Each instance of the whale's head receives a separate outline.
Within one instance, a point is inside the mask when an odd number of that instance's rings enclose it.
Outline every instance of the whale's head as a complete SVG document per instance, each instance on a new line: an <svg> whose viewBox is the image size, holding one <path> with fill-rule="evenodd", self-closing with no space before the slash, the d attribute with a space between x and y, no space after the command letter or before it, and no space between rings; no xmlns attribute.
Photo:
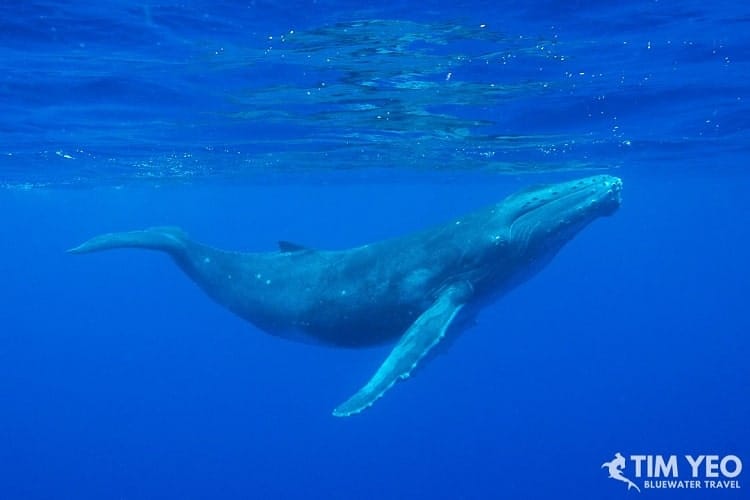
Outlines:
<svg viewBox="0 0 750 500"><path fill-rule="evenodd" d="M619 208L622 183L619 178L607 175L600 175L556 184L533 187L510 196L501 204L510 250L519 258L533 260L551 257L554 253L588 224L599 217L613 214Z"/></svg>

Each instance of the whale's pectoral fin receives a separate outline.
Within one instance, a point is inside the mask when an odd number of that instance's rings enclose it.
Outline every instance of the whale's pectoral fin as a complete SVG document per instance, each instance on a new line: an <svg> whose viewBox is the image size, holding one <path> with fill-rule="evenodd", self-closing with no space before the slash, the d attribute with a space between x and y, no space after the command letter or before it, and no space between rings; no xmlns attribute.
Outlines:
<svg viewBox="0 0 750 500"><path fill-rule="evenodd" d="M335 409L332 415L339 416L349 416L360 412L369 407L400 379L406 379L421 360L444 336L452 322L471 294L471 285L467 283L460 283L444 289L433 304L423 313L418 318L405 333L369 382L350 398Z"/></svg>

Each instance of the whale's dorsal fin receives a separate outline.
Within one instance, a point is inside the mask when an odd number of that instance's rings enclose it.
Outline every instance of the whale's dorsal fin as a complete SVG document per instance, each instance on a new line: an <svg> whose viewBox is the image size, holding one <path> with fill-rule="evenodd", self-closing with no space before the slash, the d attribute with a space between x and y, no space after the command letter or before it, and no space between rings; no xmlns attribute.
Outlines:
<svg viewBox="0 0 750 500"><path fill-rule="evenodd" d="M311 250L310 248L291 242L283 240L279 240L278 243L279 250L282 252L296 252L300 251Z"/></svg>
<svg viewBox="0 0 750 500"><path fill-rule="evenodd" d="M415 367L443 337L456 316L471 295L472 289L470 283L460 283L444 288L431 306L423 312L405 333L374 375L360 390L333 411L334 416L349 416L360 412L370 406L399 380L408 378Z"/></svg>

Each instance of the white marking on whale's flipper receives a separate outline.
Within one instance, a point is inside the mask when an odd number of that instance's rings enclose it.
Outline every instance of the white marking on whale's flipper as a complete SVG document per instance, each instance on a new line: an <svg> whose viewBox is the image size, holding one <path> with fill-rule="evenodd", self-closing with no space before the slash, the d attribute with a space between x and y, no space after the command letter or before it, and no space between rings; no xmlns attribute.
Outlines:
<svg viewBox="0 0 750 500"><path fill-rule="evenodd" d="M471 293L471 284L461 283L445 288L431 306L423 312L405 333L374 375L360 390L333 411L333 415L344 417L358 413L369 407L399 380L408 378L415 367L443 337L454 319L465 303Z"/></svg>

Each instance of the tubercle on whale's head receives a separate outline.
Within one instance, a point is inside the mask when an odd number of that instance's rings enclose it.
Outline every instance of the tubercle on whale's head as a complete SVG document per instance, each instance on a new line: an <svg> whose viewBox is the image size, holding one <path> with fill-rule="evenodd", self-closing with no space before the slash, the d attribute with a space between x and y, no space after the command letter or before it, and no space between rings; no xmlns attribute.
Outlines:
<svg viewBox="0 0 750 500"><path fill-rule="evenodd" d="M533 253L536 248L541 252L547 249L554 250L560 247L588 224L599 217L612 215L620 207L622 183L621 179L607 175L598 175L581 179L550 185L534 187L512 195L502 202L501 209L509 243L519 251Z"/></svg>

